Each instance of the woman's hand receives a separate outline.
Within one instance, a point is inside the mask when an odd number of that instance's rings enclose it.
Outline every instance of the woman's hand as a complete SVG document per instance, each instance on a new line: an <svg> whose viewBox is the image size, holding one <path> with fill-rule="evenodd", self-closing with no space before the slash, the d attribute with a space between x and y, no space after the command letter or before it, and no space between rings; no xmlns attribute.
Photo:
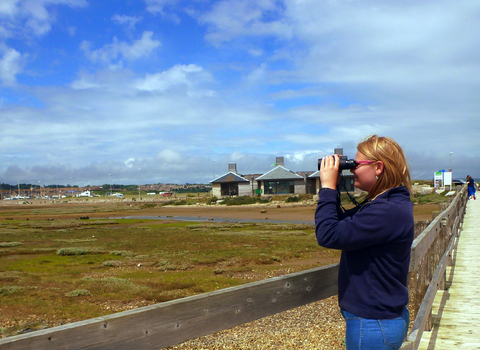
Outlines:
<svg viewBox="0 0 480 350"><path fill-rule="evenodd" d="M338 155L332 155L334 156L323 157L320 172L320 176L321 184L322 188L327 188L336 189L339 177L339 168L340 160Z"/></svg>

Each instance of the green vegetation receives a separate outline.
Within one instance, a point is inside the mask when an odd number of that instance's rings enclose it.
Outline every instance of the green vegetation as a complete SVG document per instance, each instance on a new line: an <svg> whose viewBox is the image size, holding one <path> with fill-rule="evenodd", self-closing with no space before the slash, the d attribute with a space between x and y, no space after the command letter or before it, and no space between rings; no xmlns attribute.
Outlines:
<svg viewBox="0 0 480 350"><path fill-rule="evenodd" d="M103 254L106 252L101 249L97 248L79 248L72 247L68 248L62 248L57 251L57 255L67 256L76 255L97 254Z"/></svg>
<svg viewBox="0 0 480 350"><path fill-rule="evenodd" d="M412 201L417 204L440 204L445 203L448 201L448 197L445 197L445 194L449 191L445 191L439 194L435 193L436 192L429 194L416 194L412 197Z"/></svg>
<svg viewBox="0 0 480 350"><path fill-rule="evenodd" d="M177 188L173 190L174 192L179 193L207 193L211 191L211 186L190 184L186 184L183 188Z"/></svg>
<svg viewBox="0 0 480 350"><path fill-rule="evenodd" d="M5 285L7 286L0 287L0 295L5 297L16 293L23 292L23 288L17 286Z"/></svg>
<svg viewBox="0 0 480 350"><path fill-rule="evenodd" d="M69 297L73 297L86 296L91 295L90 291L83 289L79 289L65 294L65 296Z"/></svg>
<svg viewBox="0 0 480 350"><path fill-rule="evenodd" d="M18 242L0 242L0 247L13 247L22 245L24 243Z"/></svg>
<svg viewBox="0 0 480 350"><path fill-rule="evenodd" d="M228 205L226 206L237 205L255 204L258 203L267 203L271 200L269 199L263 199L258 197L243 196L239 197L229 197L223 198L221 204Z"/></svg>
<svg viewBox="0 0 480 350"><path fill-rule="evenodd" d="M3 321L28 319L31 315L36 315L50 326L61 323L90 318L130 308L211 291L301 270L338 261L339 252L319 248L315 242L313 225L261 223L206 223L172 222L144 219L93 219L85 220L64 218L44 219L46 211L53 218L59 213L79 217L84 208L73 205L69 206L44 208L36 207L22 209L1 207L0 216L0 241L3 247L0 251L0 307ZM10 216L15 216L15 220L8 220L4 215L7 209ZM107 213L112 209L103 208Z"/></svg>
<svg viewBox="0 0 480 350"><path fill-rule="evenodd" d="M433 186L433 180L414 180L413 183L416 184L424 186Z"/></svg>
<svg viewBox="0 0 480 350"><path fill-rule="evenodd" d="M218 198L216 197L211 197L207 200L206 204L211 205L216 204L218 200Z"/></svg>

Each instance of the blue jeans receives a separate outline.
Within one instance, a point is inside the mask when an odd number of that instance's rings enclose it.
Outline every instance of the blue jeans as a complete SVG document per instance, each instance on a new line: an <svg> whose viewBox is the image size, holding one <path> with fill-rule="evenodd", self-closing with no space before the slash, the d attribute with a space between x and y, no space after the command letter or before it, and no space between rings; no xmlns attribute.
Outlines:
<svg viewBox="0 0 480 350"><path fill-rule="evenodd" d="M476 187L468 187L468 195L469 197L474 196L475 196L476 191L475 188Z"/></svg>
<svg viewBox="0 0 480 350"><path fill-rule="evenodd" d="M346 321L346 350L386 350L399 349L407 335L409 322L409 313L406 307L402 316L394 319L376 320L378 319L366 319L350 313L342 309L341 312Z"/></svg>

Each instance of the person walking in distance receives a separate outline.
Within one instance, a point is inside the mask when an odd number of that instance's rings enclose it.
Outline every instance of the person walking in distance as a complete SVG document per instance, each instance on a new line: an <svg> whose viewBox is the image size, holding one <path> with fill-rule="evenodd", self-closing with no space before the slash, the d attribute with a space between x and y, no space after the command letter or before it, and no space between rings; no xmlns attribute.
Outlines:
<svg viewBox="0 0 480 350"><path fill-rule="evenodd" d="M469 199L476 199L476 195L475 197L476 192L474 180L470 175L467 175L466 180L467 178L468 192Z"/></svg>

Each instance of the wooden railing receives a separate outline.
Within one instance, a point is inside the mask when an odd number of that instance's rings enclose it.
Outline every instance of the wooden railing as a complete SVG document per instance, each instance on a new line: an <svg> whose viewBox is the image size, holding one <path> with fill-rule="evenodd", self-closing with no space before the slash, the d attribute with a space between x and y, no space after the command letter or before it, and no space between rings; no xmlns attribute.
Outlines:
<svg viewBox="0 0 480 350"><path fill-rule="evenodd" d="M418 349L419 344L424 330L432 330L432 307L437 290L448 288L453 276L446 277L447 266L452 264L452 253L456 248L457 241L461 228L468 198L467 186L463 186L446 209L442 211L414 241L412 245L412 250L410 268L414 292L415 319L407 340L403 343L401 350Z"/></svg>
<svg viewBox="0 0 480 350"><path fill-rule="evenodd" d="M219 331L330 297L337 294L338 264L322 267L212 292L87 320L52 328L6 338L0 339L0 350L34 349L39 350L95 349L102 350L111 349L119 350L128 349L155 350ZM415 292L416 316L412 331L401 349L416 349L423 330L428 324L435 291L445 285L445 270L465 209L467 195L464 187L448 207L415 239L412 249L411 273ZM432 266L437 266L432 277Z"/></svg>

